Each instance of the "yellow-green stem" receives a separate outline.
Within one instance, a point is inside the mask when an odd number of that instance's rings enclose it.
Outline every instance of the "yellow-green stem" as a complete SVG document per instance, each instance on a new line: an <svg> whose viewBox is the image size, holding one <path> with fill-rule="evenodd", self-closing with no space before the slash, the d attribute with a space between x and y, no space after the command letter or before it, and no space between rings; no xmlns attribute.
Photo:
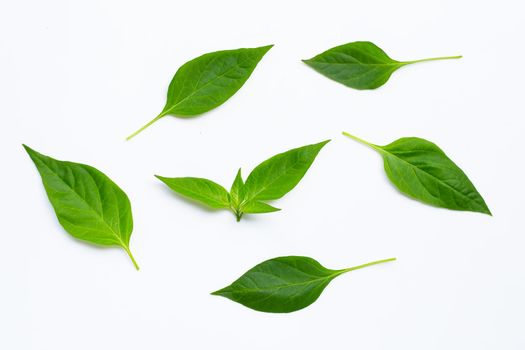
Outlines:
<svg viewBox="0 0 525 350"><path fill-rule="evenodd" d="M134 257L131 252L129 248L129 247L124 246L123 248L127 253L134 265L136 269L136 270L140 270L140 268Z"/></svg>
<svg viewBox="0 0 525 350"><path fill-rule="evenodd" d="M416 60L401 62L403 64L410 64L422 62L431 61L443 60L454 59L458 59L462 58L462 55L458 55L456 56L450 56L438 57L428 58Z"/></svg>
<svg viewBox="0 0 525 350"><path fill-rule="evenodd" d="M135 136L147 128L158 120L165 116L166 114L163 112L156 117L145 125L127 137L126 140L128 141Z"/></svg>
<svg viewBox="0 0 525 350"><path fill-rule="evenodd" d="M389 259L385 259L372 262L360 265L345 269L341 270L338 271L341 273L343 273L360 269L374 265L389 262L394 261L397 259L395 258L387 258Z"/></svg>

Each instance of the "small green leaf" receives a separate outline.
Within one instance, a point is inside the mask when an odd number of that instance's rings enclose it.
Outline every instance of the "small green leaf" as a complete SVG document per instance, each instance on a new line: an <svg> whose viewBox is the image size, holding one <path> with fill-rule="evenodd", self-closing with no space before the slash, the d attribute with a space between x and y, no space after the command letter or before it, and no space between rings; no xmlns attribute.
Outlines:
<svg viewBox="0 0 525 350"><path fill-rule="evenodd" d="M241 220L243 213L240 209L241 204L244 199L244 182L242 178L241 170L240 167L231 188L230 193L230 207L233 211L236 217L238 222Z"/></svg>
<svg viewBox="0 0 525 350"><path fill-rule="evenodd" d="M60 223L68 233L78 239L104 246L120 246L125 250L138 270L139 268L129 249L129 243L133 227L133 222L130 202L127 196L111 179L96 169L87 165L65 161L60 161L41 154L24 145L25 149L34 163L41 176L44 187Z"/></svg>
<svg viewBox="0 0 525 350"><path fill-rule="evenodd" d="M350 268L339 270L328 269L312 258L299 256L289 256L276 258L262 262L248 271L230 285L211 294L225 297L257 311L276 313L287 313L297 311L306 307L315 302L328 284L336 277L344 273L373 265L395 260L395 258L381 260Z"/></svg>
<svg viewBox="0 0 525 350"><path fill-rule="evenodd" d="M392 73L401 67L418 62L460 58L463 56L455 56L431 58L402 62L391 59L384 51L374 44L370 42L353 42L332 48L308 60L302 60L310 67L329 78L352 88L361 90L368 89L375 89L386 83L389 79Z"/></svg>
<svg viewBox="0 0 525 350"><path fill-rule="evenodd" d="M187 62L178 69L169 86L166 105L158 116L127 138L129 140L155 122L167 115L171 115L184 118L196 116L212 110L225 102L241 88L248 79L261 59L274 45L269 45L263 47L218 51L205 54Z"/></svg>
<svg viewBox="0 0 525 350"><path fill-rule="evenodd" d="M319 151L331 140L327 140L319 143L305 146L287 151L272 157L259 165L254 169L248 177L245 184L245 189L246 193L245 198L247 202L253 200L272 200L279 199L294 188L303 177L315 159Z"/></svg>
<svg viewBox="0 0 525 350"><path fill-rule="evenodd" d="M280 198L295 187L305 174L321 149L330 140L294 149L277 155L265 161L255 168L244 184L239 168L229 194L223 187L207 179L187 177L181 178L168 178L156 176L177 193L215 208L231 209L239 222L244 213L267 213L281 210L262 201Z"/></svg>
<svg viewBox="0 0 525 350"><path fill-rule="evenodd" d="M384 160L384 169L391 182L402 192L415 199L434 206L455 210L479 212L491 215L490 211L482 197L463 171L435 144L424 139L413 137L401 138L385 146L378 146L367 142L347 133L343 134L378 151Z"/></svg>
<svg viewBox="0 0 525 350"><path fill-rule="evenodd" d="M155 176L160 180L166 184L171 189L181 195L190 199L194 200L211 207L219 209L222 208L229 208L230 205L228 192L220 185L207 179L190 177L168 178L156 175Z"/></svg>
<svg viewBox="0 0 525 350"><path fill-rule="evenodd" d="M244 198L244 182L242 178L241 171L241 169L239 169L236 176L231 188L230 193L230 194L232 205L237 208Z"/></svg>
<svg viewBox="0 0 525 350"><path fill-rule="evenodd" d="M282 209L276 208L266 203L255 200L253 200L243 205L241 209L243 213L249 213L253 214L262 213L267 213L279 211Z"/></svg>

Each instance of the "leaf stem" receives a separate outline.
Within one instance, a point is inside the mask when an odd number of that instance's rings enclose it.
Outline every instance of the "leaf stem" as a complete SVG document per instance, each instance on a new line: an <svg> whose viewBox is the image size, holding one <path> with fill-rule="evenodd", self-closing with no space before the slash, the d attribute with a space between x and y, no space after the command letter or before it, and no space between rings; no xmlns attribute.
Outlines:
<svg viewBox="0 0 525 350"><path fill-rule="evenodd" d="M140 268L134 257L131 252L128 246L123 246L123 248L127 253L134 265L136 269L136 270L140 270Z"/></svg>
<svg viewBox="0 0 525 350"><path fill-rule="evenodd" d="M144 130L155 122L160 119L166 115L165 112L161 112L159 115L142 127L127 137L126 140L128 141L135 136Z"/></svg>
<svg viewBox="0 0 525 350"><path fill-rule="evenodd" d="M463 57L462 55L457 55L455 56L448 56L440 57L428 58L410 61L400 62L403 64L410 64L422 62L431 61L443 60L454 59L459 59Z"/></svg>
<svg viewBox="0 0 525 350"><path fill-rule="evenodd" d="M376 150L379 150L380 148L379 146L375 145L364 140L358 137L353 135L346 132L342 132L343 135L348 137L360 143L370 147Z"/></svg>
<svg viewBox="0 0 525 350"><path fill-rule="evenodd" d="M379 260L364 264L356 266L350 268L344 269L338 271L340 274L360 269L374 265L389 262L394 261L397 259L395 258L389 258L387 259Z"/></svg>

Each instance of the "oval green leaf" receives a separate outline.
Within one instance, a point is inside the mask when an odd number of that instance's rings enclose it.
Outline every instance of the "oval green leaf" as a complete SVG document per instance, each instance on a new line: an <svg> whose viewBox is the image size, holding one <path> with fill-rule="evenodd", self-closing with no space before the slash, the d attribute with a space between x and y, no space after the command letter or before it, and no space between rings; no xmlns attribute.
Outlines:
<svg viewBox="0 0 525 350"><path fill-rule="evenodd" d="M306 307L315 302L328 284L336 277L344 273L377 264L395 260L395 258L381 260L341 270L334 270L328 269L312 258L299 256L290 256L271 259L257 265L248 271L230 285L211 294L225 297L254 310L273 313L287 313L297 311Z"/></svg>
<svg viewBox="0 0 525 350"><path fill-rule="evenodd" d="M209 111L224 103L238 91L248 79L261 59L274 45L255 48L244 48L233 50L225 50L205 54L187 62L178 69L169 86L166 105L158 116L127 138L128 140L158 120L167 115L171 115L179 117L193 117Z"/></svg>
<svg viewBox="0 0 525 350"><path fill-rule="evenodd" d="M297 148L281 153L270 158L260 164L251 172L246 181L245 186L245 202L249 202L253 200L272 200L279 199L294 188L304 176L320 151L330 140L327 140L322 142Z"/></svg>
<svg viewBox="0 0 525 350"><path fill-rule="evenodd" d="M250 213L252 214L267 213L279 211L282 209L276 208L266 203L255 200L251 200L253 201L248 202L243 205L241 209L242 213Z"/></svg>
<svg viewBox="0 0 525 350"><path fill-rule="evenodd" d="M343 134L369 146L379 152L383 159L385 171L390 181L403 193L416 200L435 206L454 210L478 212L491 215L490 211L482 197L465 173L435 144L426 140L415 137L408 137L399 139L385 146L378 146L367 142L347 133Z"/></svg>
<svg viewBox="0 0 525 350"><path fill-rule="evenodd" d="M201 203L213 208L219 209L222 208L229 208L230 201L228 192L220 185L208 179L191 177L168 178L156 175L155 176L160 180L166 184L171 189L177 193L185 197Z"/></svg>
<svg viewBox="0 0 525 350"><path fill-rule="evenodd" d="M125 250L138 270L139 268L129 248L130 239L133 228L133 222L130 202L127 196L114 182L101 172L90 166L82 164L57 160L39 153L25 145L25 149L34 163L41 176L45 190L60 223L67 232L77 239L104 246L120 246Z"/></svg>
<svg viewBox="0 0 525 350"><path fill-rule="evenodd" d="M233 207L237 207L240 203L244 197L244 182L242 178L241 170L240 167L230 189L231 203Z"/></svg>
<svg viewBox="0 0 525 350"><path fill-rule="evenodd" d="M381 48L370 42L353 42L332 48L310 59L302 61L318 72L331 79L352 88L361 90L368 89L375 89L385 84L389 79L392 73L401 67L410 64L418 62L437 60L462 58L458 56L440 57L401 62L390 58Z"/></svg>

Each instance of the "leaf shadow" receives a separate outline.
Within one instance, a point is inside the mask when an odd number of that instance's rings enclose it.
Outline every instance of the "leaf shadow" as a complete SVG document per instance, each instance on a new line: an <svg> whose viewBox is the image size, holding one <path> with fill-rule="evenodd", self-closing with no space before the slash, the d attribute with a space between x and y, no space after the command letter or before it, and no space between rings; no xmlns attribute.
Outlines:
<svg viewBox="0 0 525 350"><path fill-rule="evenodd" d="M273 214L271 213L248 213L243 215L241 221L240 219L240 223L245 222L252 223L257 222L261 220L265 220L262 217L268 214Z"/></svg>

